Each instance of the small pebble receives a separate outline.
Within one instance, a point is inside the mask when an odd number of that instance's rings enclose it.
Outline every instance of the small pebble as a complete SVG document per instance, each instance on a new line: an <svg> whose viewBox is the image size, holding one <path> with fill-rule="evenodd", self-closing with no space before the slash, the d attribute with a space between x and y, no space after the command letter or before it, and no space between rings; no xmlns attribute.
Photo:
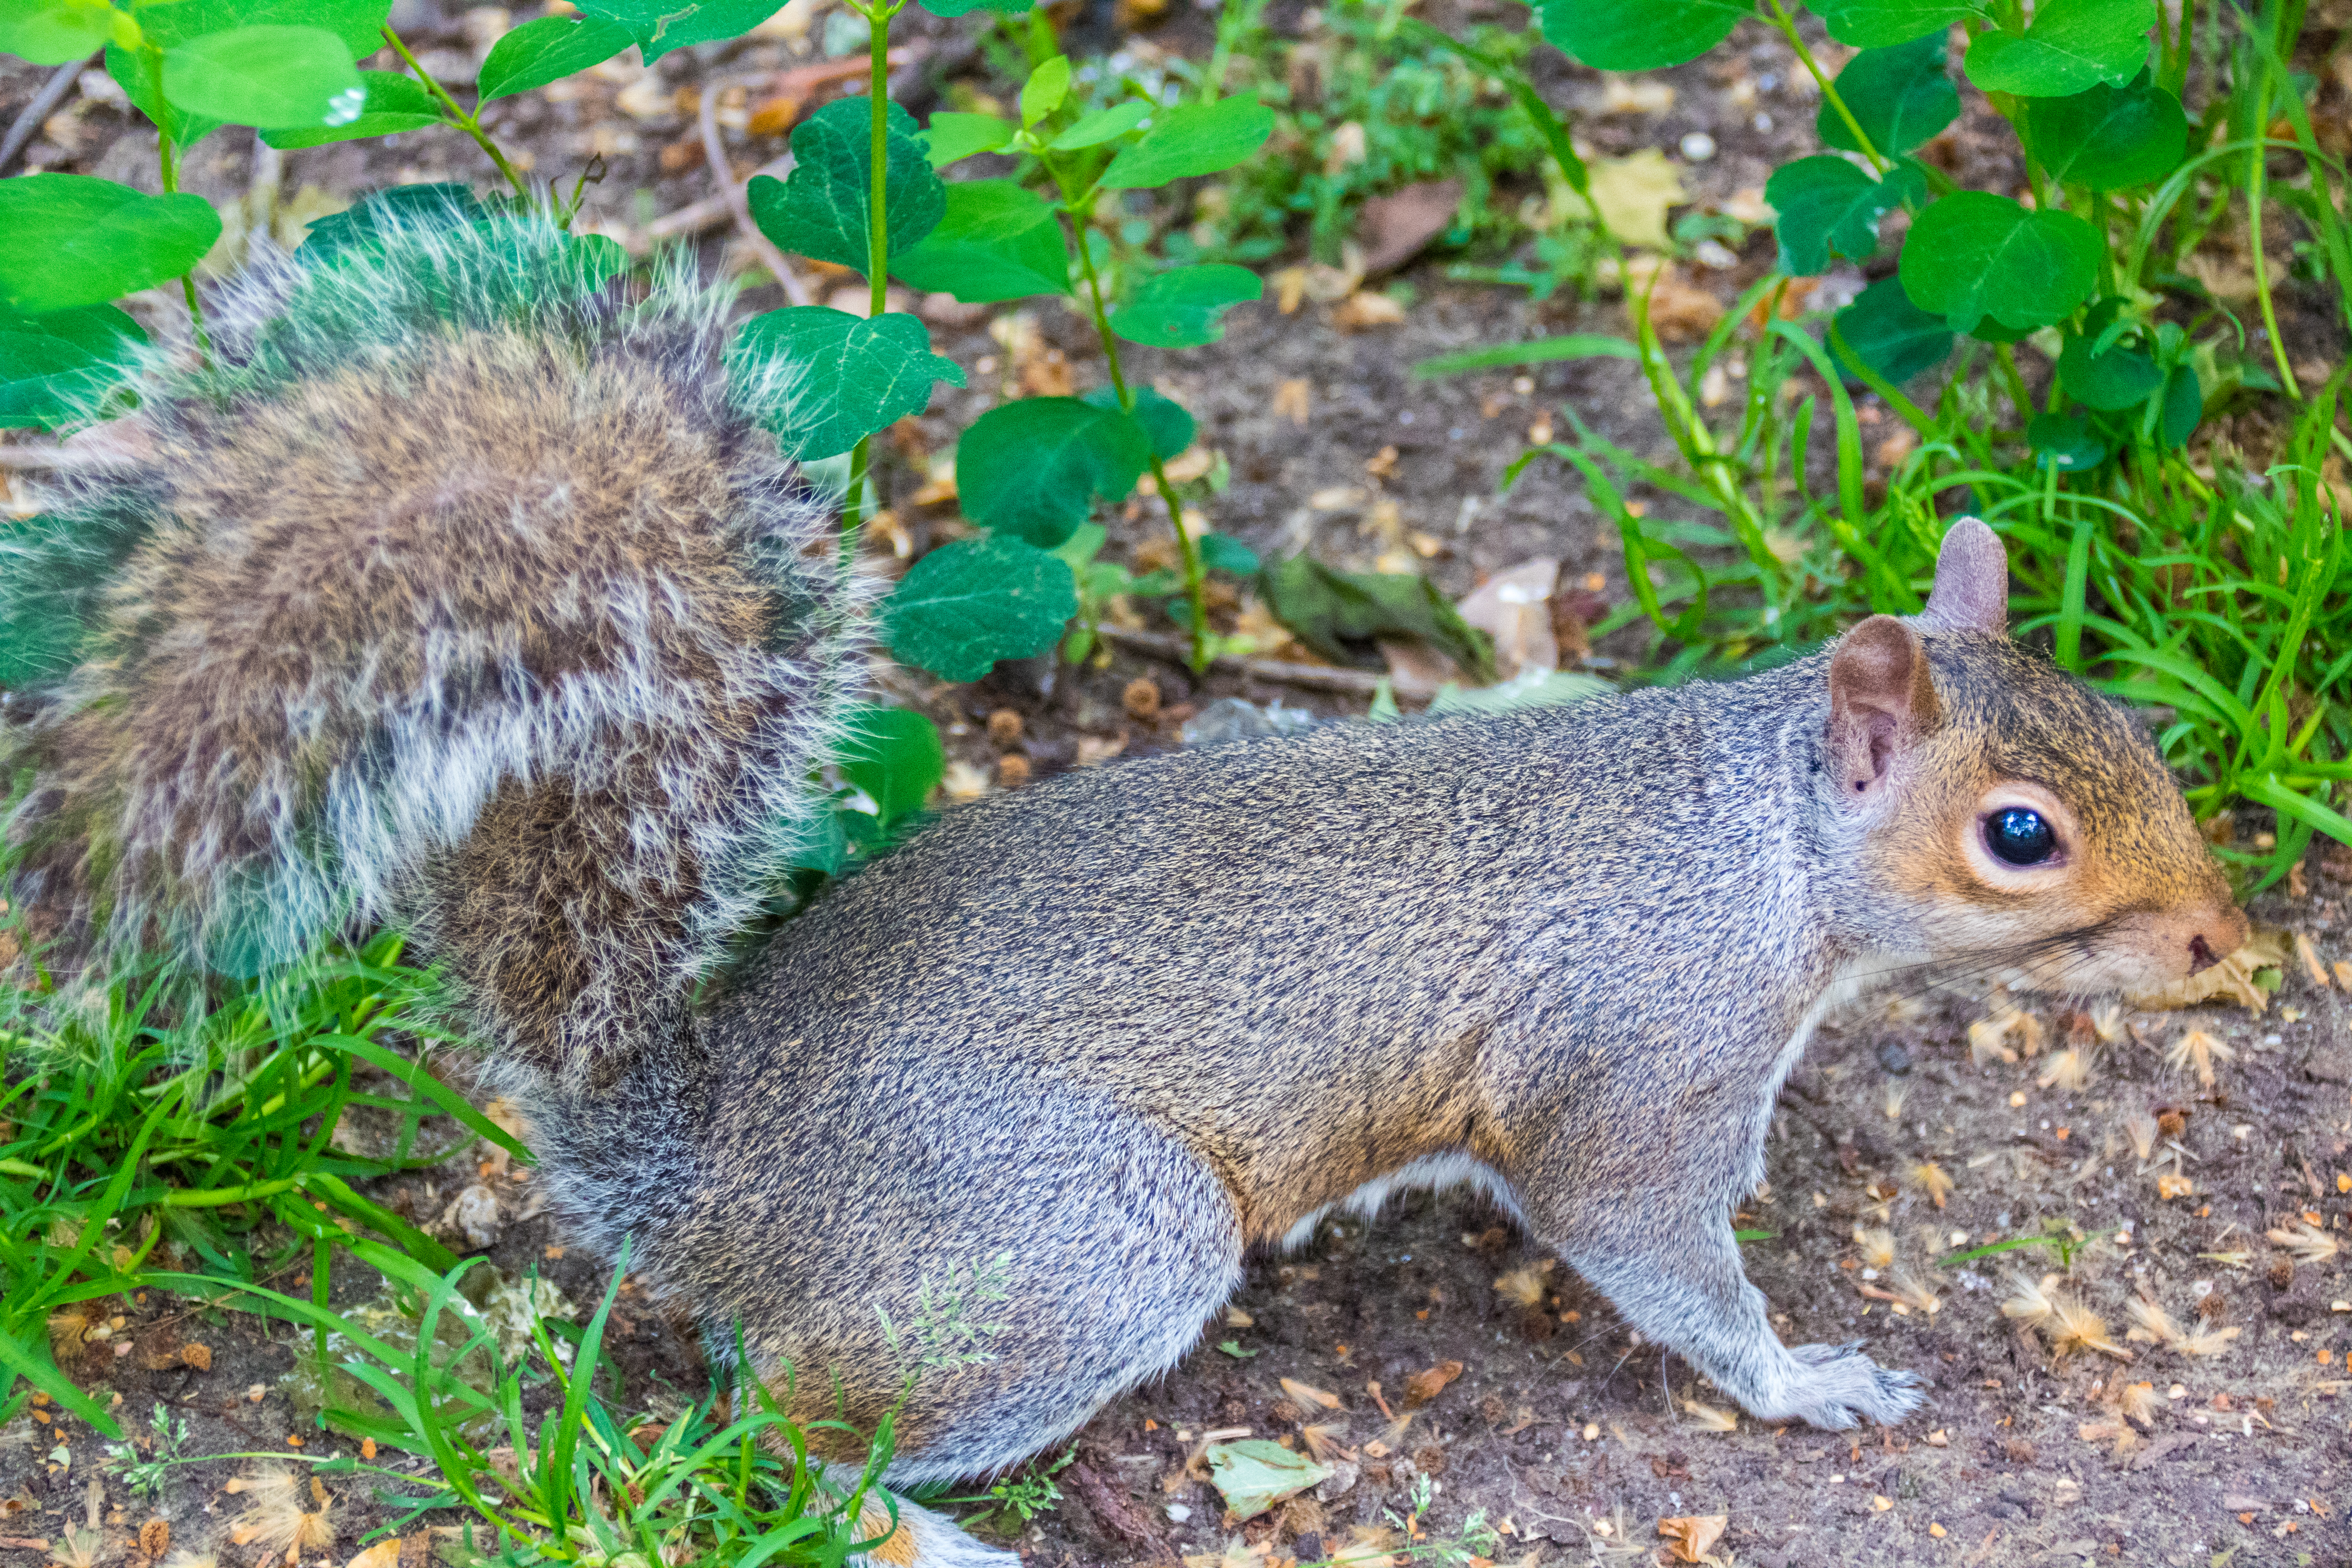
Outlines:
<svg viewBox="0 0 2352 1568"><path fill-rule="evenodd" d="M1891 1075L1901 1076L1908 1073L1912 1067L1911 1058L1906 1047L1898 1041L1890 1039L1882 1042L1877 1050L1878 1060L1883 1069Z"/></svg>
<svg viewBox="0 0 2352 1568"><path fill-rule="evenodd" d="M1706 162L1716 156L1717 145L1713 138L1705 132L1693 132L1684 136L1678 144L1685 159L1694 163Z"/></svg>

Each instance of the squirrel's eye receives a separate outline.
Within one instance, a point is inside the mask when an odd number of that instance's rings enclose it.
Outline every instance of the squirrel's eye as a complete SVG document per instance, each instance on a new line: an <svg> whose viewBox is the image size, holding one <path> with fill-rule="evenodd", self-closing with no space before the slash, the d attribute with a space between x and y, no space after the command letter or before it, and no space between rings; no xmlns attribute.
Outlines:
<svg viewBox="0 0 2352 1568"><path fill-rule="evenodd" d="M2021 867L2037 865L2048 859L2057 848L2055 834L2040 812L2022 807L2012 807L1995 812L1987 821L1984 831L1987 846L1993 855L2007 864Z"/></svg>

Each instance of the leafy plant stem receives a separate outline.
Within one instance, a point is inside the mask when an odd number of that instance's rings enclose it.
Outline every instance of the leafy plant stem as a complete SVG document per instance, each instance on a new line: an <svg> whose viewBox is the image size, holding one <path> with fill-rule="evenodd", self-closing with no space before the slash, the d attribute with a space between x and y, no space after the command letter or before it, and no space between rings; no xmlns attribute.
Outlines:
<svg viewBox="0 0 2352 1568"><path fill-rule="evenodd" d="M1782 35L1820 89L1825 100L1844 122L1861 152L1870 161L1875 172L1884 174L1890 163L1876 149L1802 38L1782 0L1769 0L1771 23Z"/></svg>
<svg viewBox="0 0 2352 1568"><path fill-rule="evenodd" d="M1236 43L1258 28L1266 0L1227 0L1222 10L1212 56L1200 82L1200 98L1202 102L1214 101L1223 91L1224 79L1229 71Z"/></svg>
<svg viewBox="0 0 2352 1568"><path fill-rule="evenodd" d="M461 107L450 93L428 73L399 37L388 25L380 29L384 38L424 88L438 101L454 124L467 133L478 145L518 195L529 199L531 189L480 125L477 116Z"/></svg>
<svg viewBox="0 0 2352 1568"><path fill-rule="evenodd" d="M203 367L209 371L213 355L192 270L181 278L184 295ZM178 169L176 151L168 125L157 121L159 173L162 188L166 196L178 193ZM163 60L161 51L150 46L141 49L150 78L151 90L158 106L165 103L163 94Z"/></svg>
<svg viewBox="0 0 2352 1568"><path fill-rule="evenodd" d="M1192 620L1190 665L1195 672L1205 671L1212 657L1205 598L1204 569L1199 548L1184 528L1181 501L1155 448L1149 462L1158 494L1166 505L1178 544ZM1087 239L1085 211L1069 214L1072 235L1088 288L1089 307L1103 346L1111 380L1122 409L1132 416L1136 396L1123 374L1117 338L1110 326L1099 275Z"/></svg>

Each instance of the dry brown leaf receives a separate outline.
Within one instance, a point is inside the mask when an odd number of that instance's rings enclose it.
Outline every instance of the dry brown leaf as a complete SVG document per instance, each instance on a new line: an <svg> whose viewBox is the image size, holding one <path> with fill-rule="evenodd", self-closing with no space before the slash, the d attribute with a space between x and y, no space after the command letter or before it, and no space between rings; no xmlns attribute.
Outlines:
<svg viewBox="0 0 2352 1568"><path fill-rule="evenodd" d="M1312 396L1311 384L1307 379L1292 378L1280 382L1276 390L1271 411L1276 417L1287 419L1296 426L1303 427L1309 423Z"/></svg>
<svg viewBox="0 0 2352 1568"><path fill-rule="evenodd" d="M1649 321L1660 340L1668 343L1692 342L1706 335L1719 321L1727 308L1723 300L1709 289L1692 284L1679 268L1654 258L1637 258L1627 263L1623 272L1630 317L1636 295L1646 294Z"/></svg>
<svg viewBox="0 0 2352 1568"><path fill-rule="evenodd" d="M1554 670L1559 668L1559 647L1553 626L1550 599L1558 582L1559 561L1538 557L1495 574L1455 605L1465 623L1490 635L1499 671L1506 679L1529 668Z"/></svg>
<svg viewBox="0 0 2352 1568"><path fill-rule="evenodd" d="M1326 1409L1336 1410L1341 1407L1341 1398L1337 1394L1294 1379L1284 1377L1278 1381L1285 1394L1300 1405L1318 1405Z"/></svg>
<svg viewBox="0 0 2352 1568"><path fill-rule="evenodd" d="M344 1568L398 1568L402 1542L395 1537L387 1539L365 1549L354 1555L346 1564Z"/></svg>
<svg viewBox="0 0 2352 1568"><path fill-rule="evenodd" d="M1464 184L1457 178L1416 183L1363 204L1356 229L1366 254L1362 265L1366 276L1378 276L1405 265L1454 224L1463 196Z"/></svg>
<svg viewBox="0 0 2352 1568"><path fill-rule="evenodd" d="M1457 1360L1447 1360L1412 1374L1406 1379L1404 1406L1409 1410L1430 1404L1453 1382L1462 1375L1465 1369L1463 1363Z"/></svg>
<svg viewBox="0 0 2352 1568"><path fill-rule="evenodd" d="M1403 306L1388 295L1359 290L1333 308L1330 321L1343 331L1358 331L1402 324L1406 318Z"/></svg>
<svg viewBox="0 0 2352 1568"><path fill-rule="evenodd" d="M1558 193L1566 216L1589 220L1594 209L1622 247L1650 250L1667 250L1673 246L1664 219L1669 209L1689 200L1680 179L1681 170L1655 148L1645 148L1622 158L1602 157L1591 160L1588 166L1589 202L1572 192Z"/></svg>
<svg viewBox="0 0 2352 1568"><path fill-rule="evenodd" d="M1656 1523L1659 1535L1665 1539L1674 1560L1686 1563L1701 1563L1727 1528L1727 1515L1664 1517Z"/></svg>
<svg viewBox="0 0 2352 1568"><path fill-rule="evenodd" d="M2256 970L2282 965L2291 954L2291 944L2284 931L2258 928L2244 945L2225 958L2172 985L2147 993L2129 995L2125 1000L2133 1006L2148 1009L2179 1009L2221 997L2235 1001L2257 1015L2266 1011L2268 994L2252 983Z"/></svg>
<svg viewBox="0 0 2352 1568"><path fill-rule="evenodd" d="M142 1525L137 1538L139 1552L151 1560L159 1559L168 1551L171 1536L171 1528L168 1521L159 1516L150 1519Z"/></svg>

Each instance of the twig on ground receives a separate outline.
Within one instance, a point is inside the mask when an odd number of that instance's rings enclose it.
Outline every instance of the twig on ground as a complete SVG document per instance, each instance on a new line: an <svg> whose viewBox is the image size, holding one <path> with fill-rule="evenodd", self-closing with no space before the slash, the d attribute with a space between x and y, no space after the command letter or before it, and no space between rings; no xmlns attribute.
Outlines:
<svg viewBox="0 0 2352 1568"><path fill-rule="evenodd" d="M42 89L11 125L5 138L0 140L0 175L5 175L51 113L62 103L78 80L81 71L96 66L103 58L102 50L84 59L69 61L58 67Z"/></svg>
<svg viewBox="0 0 2352 1568"><path fill-rule="evenodd" d="M704 83L699 94L698 128L708 163L720 188L720 198L739 232L773 275L794 307L813 303L805 283L795 274L782 252L753 221L748 206L748 180L739 184L734 178L716 120L717 104L722 92L740 81L716 80Z"/></svg>

